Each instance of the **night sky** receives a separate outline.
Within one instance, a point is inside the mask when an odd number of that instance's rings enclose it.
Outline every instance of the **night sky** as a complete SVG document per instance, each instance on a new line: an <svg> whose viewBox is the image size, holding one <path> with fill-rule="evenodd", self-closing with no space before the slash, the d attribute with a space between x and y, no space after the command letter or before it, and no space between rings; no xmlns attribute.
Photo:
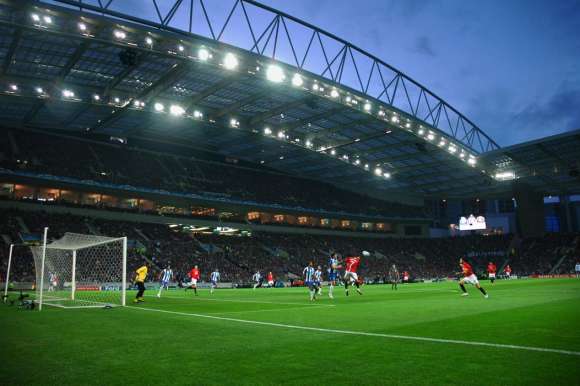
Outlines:
<svg viewBox="0 0 580 386"><path fill-rule="evenodd" d="M521 142L580 128L580 0L489 0L485 1L431 0L262 0L263 3L302 19L345 39L389 63L421 83L460 111L503 146ZM141 17L155 19L155 11L150 0L115 0L113 8ZM217 9L222 16L210 16L215 20L225 20L234 0L204 0L208 10ZM241 18L232 18L241 25L235 25L226 41L232 42L248 32ZM173 20L186 30L189 10L181 9ZM173 0L158 0L164 15L173 4ZM203 25L199 4L196 0L197 27ZM261 19L263 26L271 19Z"/></svg>

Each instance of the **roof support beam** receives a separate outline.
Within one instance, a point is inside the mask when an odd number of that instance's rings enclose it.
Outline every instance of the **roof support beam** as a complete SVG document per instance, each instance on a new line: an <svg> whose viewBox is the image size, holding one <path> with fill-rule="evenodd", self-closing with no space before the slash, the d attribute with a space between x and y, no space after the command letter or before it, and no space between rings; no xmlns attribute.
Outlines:
<svg viewBox="0 0 580 386"><path fill-rule="evenodd" d="M270 90L264 89L262 90L234 103L223 108L211 114L211 119L216 119L220 118L225 115L231 114L237 112L241 108L253 102L270 93Z"/></svg>
<svg viewBox="0 0 580 386"><path fill-rule="evenodd" d="M227 76L221 80L217 82L206 88L200 92L192 96L190 100L187 102L186 111L190 112L196 105L209 96L230 85L245 76L241 73L232 73Z"/></svg>
<svg viewBox="0 0 580 386"><path fill-rule="evenodd" d="M311 97L301 98L293 100L277 106L272 109L268 110L249 119L247 123L249 127L253 127L269 118L283 113L290 109L298 107L306 103Z"/></svg>

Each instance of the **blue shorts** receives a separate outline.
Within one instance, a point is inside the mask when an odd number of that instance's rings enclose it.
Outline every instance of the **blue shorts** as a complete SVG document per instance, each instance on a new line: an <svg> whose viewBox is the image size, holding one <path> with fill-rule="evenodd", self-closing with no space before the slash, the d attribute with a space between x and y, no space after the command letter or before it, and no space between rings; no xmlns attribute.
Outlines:
<svg viewBox="0 0 580 386"><path fill-rule="evenodd" d="M161 281L161 282L160 286L163 287L168 287L169 281Z"/></svg>
<svg viewBox="0 0 580 386"><path fill-rule="evenodd" d="M304 282L305 286L306 286L310 288L312 288L314 284L314 282L310 281L306 281Z"/></svg>
<svg viewBox="0 0 580 386"><path fill-rule="evenodd" d="M321 287L321 281L315 281L314 284L315 286L320 287Z"/></svg>
<svg viewBox="0 0 580 386"><path fill-rule="evenodd" d="M328 277L328 281L335 281L338 276L338 274L335 270L335 272L329 272Z"/></svg>
<svg viewBox="0 0 580 386"><path fill-rule="evenodd" d="M217 281L213 281L213 279L211 282L212 286L217 286Z"/></svg>

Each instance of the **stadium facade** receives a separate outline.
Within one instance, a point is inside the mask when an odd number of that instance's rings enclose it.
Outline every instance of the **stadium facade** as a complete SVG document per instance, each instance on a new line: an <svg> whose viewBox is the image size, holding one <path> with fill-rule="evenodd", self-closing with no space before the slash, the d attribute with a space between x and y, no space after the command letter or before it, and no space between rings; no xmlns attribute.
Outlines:
<svg viewBox="0 0 580 386"><path fill-rule="evenodd" d="M442 202L486 202L512 200L521 233L538 235L543 229L543 210L544 195L562 196L566 206L563 212L570 229L578 225L578 206L565 197L580 193L578 131L503 149L471 121L430 90L382 60L336 36L299 19L253 1L232 1L215 9L201 0L166 2L161 9L156 1L143 1L140 15L129 14L123 1L0 1L1 56L0 113L5 157L9 162L0 171L5 198L148 211L175 217L163 221L197 221L205 216L209 222L246 223L249 229L261 229L268 224L408 236L426 235L433 218L448 221L439 211ZM92 170L94 177L57 167L42 170L44 159L34 161L28 137L38 135L53 149L66 142L71 153L81 148L94 153L94 165L111 163L103 147L114 148L112 158L123 164L123 153L157 154L159 169L149 171L170 176L180 173L163 157L173 153L181 165L188 156L206 165L229 166L233 171L229 178L249 178L246 170L271 176L254 182L254 191L270 190L272 175L307 187L321 183L356 193L353 200L383 200L386 207L373 203L364 208L325 208L306 199L283 202L209 191L200 183L176 189L151 184L107 178L109 174L122 175L118 170Z"/></svg>

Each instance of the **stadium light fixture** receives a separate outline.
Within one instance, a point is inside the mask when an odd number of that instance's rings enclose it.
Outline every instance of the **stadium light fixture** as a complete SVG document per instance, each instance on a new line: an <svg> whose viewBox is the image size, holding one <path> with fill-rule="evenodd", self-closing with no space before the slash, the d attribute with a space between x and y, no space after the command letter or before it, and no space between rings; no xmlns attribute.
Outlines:
<svg viewBox="0 0 580 386"><path fill-rule="evenodd" d="M383 110L379 110L378 115L382 117L385 116L385 111Z"/></svg>
<svg viewBox="0 0 580 386"><path fill-rule="evenodd" d="M367 171L369 168L369 164L365 164L364 167Z"/></svg>
<svg viewBox="0 0 580 386"><path fill-rule="evenodd" d="M356 159L354 163L357 165L360 165L361 162L360 159Z"/></svg>
<svg viewBox="0 0 580 386"><path fill-rule="evenodd" d="M417 135L423 135L424 133L424 129L420 128L417 133L419 134Z"/></svg>
<svg viewBox="0 0 580 386"><path fill-rule="evenodd" d="M454 145L450 145L448 149L449 152L453 154L456 153L457 149Z"/></svg>
<svg viewBox="0 0 580 386"><path fill-rule="evenodd" d="M407 129L411 128L411 123L409 122L407 122L405 126Z"/></svg>
<svg viewBox="0 0 580 386"><path fill-rule="evenodd" d="M94 100L96 101L100 101L101 98L100 97L98 94L94 94L93 97Z"/></svg>
<svg viewBox="0 0 580 386"><path fill-rule="evenodd" d="M465 153L463 152L462 151L459 155L459 157L463 159L465 157Z"/></svg>
<svg viewBox="0 0 580 386"><path fill-rule="evenodd" d="M309 140L308 139L305 143L305 146L308 148L312 148L313 146L312 142Z"/></svg>
<svg viewBox="0 0 580 386"><path fill-rule="evenodd" d="M277 134L277 137L280 139L284 139L286 136L284 132L283 131L279 131Z"/></svg>
<svg viewBox="0 0 580 386"><path fill-rule="evenodd" d="M18 86L15 84L10 84L9 88L13 91L18 91Z"/></svg>
<svg viewBox="0 0 580 386"><path fill-rule="evenodd" d="M511 180L515 179L515 173L512 171L505 171L503 172L499 172L495 174L495 179L500 180Z"/></svg>
<svg viewBox="0 0 580 386"><path fill-rule="evenodd" d="M330 96L333 98L337 98L339 97L339 93L337 89L335 88L334 87L331 91Z"/></svg>
<svg viewBox="0 0 580 386"><path fill-rule="evenodd" d="M335 154L336 156L336 150L334 149L332 149L330 153L330 154L334 156Z"/></svg>
<svg viewBox="0 0 580 386"><path fill-rule="evenodd" d="M114 31L114 35L117 39L121 39L121 40L126 38L126 33L124 31L120 30L116 30Z"/></svg>
<svg viewBox="0 0 580 386"><path fill-rule="evenodd" d="M234 118L230 119L230 126L234 128L240 127L239 126L239 121Z"/></svg>
<svg viewBox="0 0 580 386"><path fill-rule="evenodd" d="M207 49L202 47L198 50L197 55L200 61L207 61L210 57L210 53Z"/></svg>
<svg viewBox="0 0 580 386"><path fill-rule="evenodd" d="M120 98L119 97L115 97L114 99L114 103L119 104L120 102Z"/></svg>
<svg viewBox="0 0 580 386"><path fill-rule="evenodd" d="M42 87L36 87L36 89L35 89L38 94L43 94L44 92L44 91Z"/></svg>
<svg viewBox="0 0 580 386"><path fill-rule="evenodd" d="M399 118L395 115L393 115L391 119L391 120L393 123L397 123L399 122Z"/></svg>
<svg viewBox="0 0 580 386"><path fill-rule="evenodd" d="M367 101L364 105L364 110L368 112L370 112L372 107L372 105L368 102Z"/></svg>
<svg viewBox="0 0 580 386"><path fill-rule="evenodd" d="M285 75L283 70L280 66L272 64L267 67L266 74L267 79L275 83L279 83L284 81L285 79Z"/></svg>
<svg viewBox="0 0 580 386"><path fill-rule="evenodd" d="M375 175L380 176L381 176L383 172L381 168L380 167L376 167L374 171Z"/></svg>
<svg viewBox="0 0 580 386"><path fill-rule="evenodd" d="M160 112L164 111L164 105L161 103L158 102L154 104L154 107L155 111Z"/></svg>
<svg viewBox="0 0 580 386"><path fill-rule="evenodd" d="M233 70L237 67L239 63L237 57L232 53L227 53L224 58L223 63L224 67L229 70Z"/></svg>
<svg viewBox="0 0 580 386"><path fill-rule="evenodd" d="M85 32L87 29L87 27L85 23L81 22L79 22L78 25L79 30L83 32Z"/></svg>
<svg viewBox="0 0 580 386"><path fill-rule="evenodd" d="M438 145L441 147L445 145L446 143L445 139L441 139Z"/></svg>
<svg viewBox="0 0 580 386"><path fill-rule="evenodd" d="M141 106L141 104L139 100L135 100L133 103L135 108L136 106L137 108Z"/></svg>
<svg viewBox="0 0 580 386"><path fill-rule="evenodd" d="M472 165L470 166L475 166L476 162L476 159L474 158L469 158L468 160L468 164Z"/></svg>
<svg viewBox="0 0 580 386"><path fill-rule="evenodd" d="M266 135L270 135L272 134L272 130L268 127L264 128L264 134Z"/></svg>
<svg viewBox="0 0 580 386"><path fill-rule="evenodd" d="M298 73L297 73L293 75L292 80L292 85L296 87L300 87L302 86L304 82L302 76Z"/></svg>
<svg viewBox="0 0 580 386"><path fill-rule="evenodd" d="M197 119L202 119L203 117L203 113L197 110L196 109L193 113L193 117Z"/></svg>
<svg viewBox="0 0 580 386"><path fill-rule="evenodd" d="M154 45L153 44L153 39L149 36L148 35L145 39L146 44L150 46Z"/></svg>
<svg viewBox="0 0 580 386"><path fill-rule="evenodd" d="M388 172L384 172L383 175L386 179L389 179L391 176L392 175Z"/></svg>
<svg viewBox="0 0 580 386"><path fill-rule="evenodd" d="M33 14L32 12L31 17L34 22L39 22L40 20L40 16L38 14L34 13Z"/></svg>
<svg viewBox="0 0 580 386"><path fill-rule="evenodd" d="M430 133L427 135L427 139L430 141L432 141L435 137L433 133Z"/></svg>
<svg viewBox="0 0 580 386"><path fill-rule="evenodd" d="M68 98L73 98L75 95L73 91L66 89L62 91L62 93L63 97Z"/></svg>
<svg viewBox="0 0 580 386"><path fill-rule="evenodd" d="M170 113L175 116L182 116L184 113L185 115L185 109L182 107L178 105L171 105L170 108Z"/></svg>
<svg viewBox="0 0 580 386"><path fill-rule="evenodd" d="M348 161L349 160L349 156L345 154L342 156L343 159Z"/></svg>
<svg viewBox="0 0 580 386"><path fill-rule="evenodd" d="M46 15L42 17L44 18L43 19L46 24L52 24L52 18L50 16Z"/></svg>
<svg viewBox="0 0 580 386"><path fill-rule="evenodd" d="M185 48L184 47L183 45L179 44L178 47L178 51L183 52Z"/></svg>
<svg viewBox="0 0 580 386"><path fill-rule="evenodd" d="M319 83L314 83L312 87L312 88L314 91L318 91L320 88L318 84Z"/></svg>

